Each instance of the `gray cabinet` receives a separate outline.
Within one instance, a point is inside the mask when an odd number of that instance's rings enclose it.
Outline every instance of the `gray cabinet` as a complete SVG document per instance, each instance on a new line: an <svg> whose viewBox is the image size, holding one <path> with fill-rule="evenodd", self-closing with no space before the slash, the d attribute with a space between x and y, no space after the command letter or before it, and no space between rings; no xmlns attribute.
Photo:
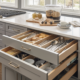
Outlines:
<svg viewBox="0 0 80 80"><path fill-rule="evenodd" d="M2 35L5 35L5 23L1 22L0 23L0 48L1 50L4 46L5 48L5 45L2 40Z"/></svg>
<svg viewBox="0 0 80 80"><path fill-rule="evenodd" d="M23 32L27 30L27 28L23 27L10 24L7 24L3 22L0 22L0 49L4 48L5 47L5 43L4 45L2 38L2 35L12 36L21 32ZM26 78L22 77L22 75L11 69L3 65L3 75L6 75L2 77L4 78L1 80L21 80Z"/></svg>
<svg viewBox="0 0 80 80"><path fill-rule="evenodd" d="M7 34L3 36L4 41L3 39L3 41L7 44L5 45L11 46L11 47L4 48L3 50L0 50L0 60L2 63L3 64L2 69L3 74L2 79L3 80L51 80L53 79L63 71L67 66L67 64L68 64L77 57L77 53L76 53L72 55L71 54L75 51L77 50L77 43L73 42L75 43L73 43L68 47L67 48L63 54L59 55L58 53L52 52L42 48L38 47L37 46L26 43L23 42L18 40L11 37L9 36L12 36L22 32L27 31L27 28L22 27L14 25L8 24L6 24L6 28L3 28L1 32L0 30L1 35L0 33L1 38L2 36L2 35L6 33ZM57 65L63 60L67 57L68 57L66 60L56 68L54 69L49 73L43 69L46 69L44 68L50 65L47 63L43 65L43 66L39 68L24 61L17 58L6 53L6 49L8 51L12 49L10 48L13 47L14 47L14 48L27 53L39 58L47 61L56 65ZM72 76L74 72L75 73L77 70L77 63L74 67L73 65L73 68L64 75L63 74L62 80L63 80L68 76L69 76L68 78ZM4 24L2 25L1 23L1 27L5 25ZM71 74L70 76L68 75ZM19 35L21 35L20 33ZM45 56L46 54L46 58ZM71 56L69 57L67 56ZM1 39L2 41L2 38Z"/></svg>
<svg viewBox="0 0 80 80"><path fill-rule="evenodd" d="M2 74L2 80L17 80L17 72L16 72L13 70L9 68L4 65L2 65L2 72L3 76Z"/></svg>
<svg viewBox="0 0 80 80"><path fill-rule="evenodd" d="M5 72L6 76L6 80L17 80L17 73L13 70L9 68L6 67L5 71L6 70Z"/></svg>

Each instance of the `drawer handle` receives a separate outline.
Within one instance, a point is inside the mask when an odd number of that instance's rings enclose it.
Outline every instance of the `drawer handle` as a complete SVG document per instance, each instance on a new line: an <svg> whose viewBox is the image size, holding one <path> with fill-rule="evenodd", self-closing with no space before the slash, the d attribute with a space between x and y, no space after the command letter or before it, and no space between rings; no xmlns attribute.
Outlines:
<svg viewBox="0 0 80 80"><path fill-rule="evenodd" d="M21 48L28 51L31 51L31 48L25 48L22 46Z"/></svg>
<svg viewBox="0 0 80 80"><path fill-rule="evenodd" d="M20 67L18 66L16 66L11 63L13 62L10 62L9 65L17 69L18 68Z"/></svg>
<svg viewBox="0 0 80 80"><path fill-rule="evenodd" d="M20 30L17 30L13 29L13 31L18 32L20 32Z"/></svg>

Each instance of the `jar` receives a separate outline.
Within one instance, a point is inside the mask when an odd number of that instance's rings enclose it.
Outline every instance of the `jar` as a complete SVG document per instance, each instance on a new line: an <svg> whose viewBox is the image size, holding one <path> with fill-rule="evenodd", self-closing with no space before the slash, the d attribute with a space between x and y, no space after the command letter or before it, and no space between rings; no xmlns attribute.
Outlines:
<svg viewBox="0 0 80 80"><path fill-rule="evenodd" d="M62 6L49 5L47 5L45 6L46 10L46 17L49 18L59 20L61 16Z"/></svg>

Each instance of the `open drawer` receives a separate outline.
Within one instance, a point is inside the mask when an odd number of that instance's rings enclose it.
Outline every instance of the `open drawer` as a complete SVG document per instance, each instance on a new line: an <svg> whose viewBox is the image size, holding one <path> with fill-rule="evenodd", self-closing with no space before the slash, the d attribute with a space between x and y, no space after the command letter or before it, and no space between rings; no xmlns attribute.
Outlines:
<svg viewBox="0 0 80 80"><path fill-rule="evenodd" d="M66 50L61 54L60 53L48 50L42 47L37 46L33 44L27 43L29 42L23 42L25 41L21 40L21 38L25 38L24 34L27 34L26 37L31 34L33 33L31 32L30 34L29 31L26 32L10 37L5 35L3 35L3 41L5 44L17 49L29 54L39 58L47 61L56 65L59 65L60 63L61 62L70 55L78 49L78 46L77 41L72 42L70 43L66 46ZM58 37L55 35L53 35L53 39L52 40L56 40L54 39ZM48 37L44 37L46 38L43 38L43 40L41 38L42 42L44 40ZM50 41L50 43L49 42L45 45L48 45L52 42ZM49 37L52 35L47 36ZM17 39L18 38L20 39Z"/></svg>
<svg viewBox="0 0 80 80"><path fill-rule="evenodd" d="M0 59L1 63L14 70L18 72L19 73L20 73L25 76L33 80L42 80L40 79L45 80L51 80L55 78L57 76L68 66L69 66L69 65L71 62L72 61L77 57L77 53L72 54L70 57L69 57L62 63L57 67L56 67L51 71L49 73L43 69L45 68L43 67L47 67L46 66L48 62L47 62L41 66L39 67L37 67L23 60L30 58L34 59L34 57L30 56L27 57L22 59L19 59L15 57L15 53L14 55L9 53L8 51L12 49L11 47L6 47L8 48L5 48L1 50L0 51ZM75 67L74 69L73 67L69 73L71 73L70 78L73 74L71 71L75 72L74 73L78 70L76 69L75 71ZM16 54L18 54L17 52Z"/></svg>

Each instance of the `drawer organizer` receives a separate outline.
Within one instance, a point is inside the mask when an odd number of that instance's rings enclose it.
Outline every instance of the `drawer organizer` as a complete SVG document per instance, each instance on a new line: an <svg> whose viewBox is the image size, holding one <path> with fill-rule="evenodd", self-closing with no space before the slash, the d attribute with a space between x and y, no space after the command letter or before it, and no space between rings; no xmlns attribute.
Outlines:
<svg viewBox="0 0 80 80"><path fill-rule="evenodd" d="M77 63L73 63L77 60L77 52L75 52L63 61L58 67L54 65L53 64L43 60L44 62L44 63L38 66L35 65L38 60L42 60L40 58L36 58L36 57L23 52L18 50L11 47L9 47L2 49L0 52L0 61L7 66L18 72L27 77L33 80L42 80L40 79L45 80L55 80L56 76L57 76L62 73L63 70L66 70L66 72L62 77L61 75L60 80L64 80L66 77L66 80L68 80L77 70ZM25 61L27 59L31 59L35 60L35 63L33 64L31 64ZM51 67L51 69L47 71L48 67Z"/></svg>
<svg viewBox="0 0 80 80"><path fill-rule="evenodd" d="M58 66L63 61L74 52L78 50L78 42L75 40L69 38L57 36L58 35L53 35L37 31L31 30L24 32L17 35L15 35L11 37L4 35L3 36L3 41L5 44L10 46L14 48L22 51L29 54L44 60L48 62L52 63Z"/></svg>

